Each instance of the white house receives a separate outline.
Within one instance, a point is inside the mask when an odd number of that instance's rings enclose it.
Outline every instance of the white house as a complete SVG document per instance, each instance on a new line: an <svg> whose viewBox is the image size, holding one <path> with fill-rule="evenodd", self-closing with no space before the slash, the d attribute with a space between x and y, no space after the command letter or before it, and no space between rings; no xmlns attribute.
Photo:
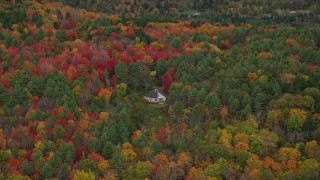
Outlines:
<svg viewBox="0 0 320 180"><path fill-rule="evenodd" d="M164 92L157 90L159 89L155 89L151 91L150 91L144 95L144 97L149 103L162 104L166 101L166 97Z"/></svg>

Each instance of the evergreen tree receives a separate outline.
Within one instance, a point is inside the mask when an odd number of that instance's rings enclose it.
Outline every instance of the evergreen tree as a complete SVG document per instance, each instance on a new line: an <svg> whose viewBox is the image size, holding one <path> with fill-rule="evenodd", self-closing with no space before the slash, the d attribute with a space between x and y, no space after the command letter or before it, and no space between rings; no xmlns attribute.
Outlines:
<svg viewBox="0 0 320 180"><path fill-rule="evenodd" d="M116 123L112 122L107 122L105 128L103 130L102 138L106 140L110 141L114 144L118 144L120 139L120 137L119 137Z"/></svg>
<svg viewBox="0 0 320 180"><path fill-rule="evenodd" d="M210 109L212 109L219 110L221 106L221 103L219 98L215 93L214 95L210 95L206 97L204 103L206 106L207 107Z"/></svg>
<svg viewBox="0 0 320 180"><path fill-rule="evenodd" d="M15 106L20 104L21 106L24 102L25 104L29 98L28 95L29 94L27 90L22 84L18 82L16 86L15 84L13 91L9 94L9 97L6 103L5 104L7 107L12 108Z"/></svg>
<svg viewBox="0 0 320 180"><path fill-rule="evenodd" d="M67 163L65 163L61 165L56 172L57 172L57 173L53 175L59 179L68 179L70 176L71 170Z"/></svg>
<svg viewBox="0 0 320 180"><path fill-rule="evenodd" d="M165 72L166 72L167 68L166 62L162 59L159 59L157 62L156 67L155 71L156 69L157 84L160 84L161 83L161 79Z"/></svg>
<svg viewBox="0 0 320 180"><path fill-rule="evenodd" d="M103 158L110 159L112 158L114 144L110 141L109 141L105 142L105 143L102 150L102 155L105 157Z"/></svg>
<svg viewBox="0 0 320 180"><path fill-rule="evenodd" d="M67 40L68 39L68 35L66 31L64 30L59 30L55 35L57 40L61 42L63 42Z"/></svg>
<svg viewBox="0 0 320 180"><path fill-rule="evenodd" d="M124 159L121 153L121 149L120 145L117 145L114 152L112 156L111 163L111 167L119 171L123 170L124 166Z"/></svg>
<svg viewBox="0 0 320 180"><path fill-rule="evenodd" d="M69 163L73 162L75 157L74 153L74 149L72 145L67 144L63 143L65 144L62 144L59 148L57 153L60 160L64 163Z"/></svg>
<svg viewBox="0 0 320 180"><path fill-rule="evenodd" d="M296 116L291 116L293 117L290 117L286 123L286 127L288 132L299 132L301 130L302 126L300 119Z"/></svg>
<svg viewBox="0 0 320 180"><path fill-rule="evenodd" d="M205 89L203 88L201 89L197 92L196 101L196 103L202 103L205 99L207 95L207 93Z"/></svg>
<svg viewBox="0 0 320 180"><path fill-rule="evenodd" d="M49 163L45 164L45 165L41 167L40 173L41 179L48 179L52 178L54 174L53 169Z"/></svg>
<svg viewBox="0 0 320 180"><path fill-rule="evenodd" d="M25 160L22 166L22 172L26 175L32 175L34 171L34 169L32 165L31 161Z"/></svg>
<svg viewBox="0 0 320 180"><path fill-rule="evenodd" d="M140 86L142 77L139 66L135 63L132 63L129 67L128 69L129 83L136 91L136 88Z"/></svg>
<svg viewBox="0 0 320 180"><path fill-rule="evenodd" d="M128 77L128 73L127 68L124 62L119 62L115 68L115 74L117 81L118 85L120 83L126 83Z"/></svg>
<svg viewBox="0 0 320 180"><path fill-rule="evenodd" d="M133 146L143 149L144 147L148 145L148 140L146 135L145 134L141 134L137 139L132 142Z"/></svg>
<svg viewBox="0 0 320 180"><path fill-rule="evenodd" d="M13 41L13 37L11 36L6 36L5 39L5 45L7 49L11 46Z"/></svg>
<svg viewBox="0 0 320 180"><path fill-rule="evenodd" d="M2 103L3 104L6 100L6 96L7 98L6 93L6 92L4 88L0 82L0 103Z"/></svg>

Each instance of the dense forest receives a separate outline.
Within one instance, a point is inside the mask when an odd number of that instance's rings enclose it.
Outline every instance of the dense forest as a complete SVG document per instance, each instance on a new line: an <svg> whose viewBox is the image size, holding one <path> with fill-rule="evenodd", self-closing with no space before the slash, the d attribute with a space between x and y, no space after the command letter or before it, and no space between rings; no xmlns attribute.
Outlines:
<svg viewBox="0 0 320 180"><path fill-rule="evenodd" d="M159 180L174 179L196 180L219 179L320 179L320 42L319 13L320 3L315 0L302 1L296 0L269 1L257 0L227 0L187 1L184 5L181 0L167 1L122 0L117 1L81 0L56 2L50 1L0 1L0 179L18 180L41 179L72 179L76 180L115 179ZM168 97L164 104L150 104L142 96L154 88L160 88ZM192 15L180 16L186 12L201 12L201 18ZM264 14L270 20L261 20L260 15Z"/></svg>
<svg viewBox="0 0 320 180"><path fill-rule="evenodd" d="M310 24L320 24L320 2L317 0L239 0L72 0L52 0L50 1L60 2L73 7L77 7L96 12L102 12L110 14L117 14L122 17L142 17L146 15L159 18L168 17L178 20L185 20L199 22L222 23L226 25L231 22L235 24L240 24L242 23L260 25L289 24L293 25Z"/></svg>

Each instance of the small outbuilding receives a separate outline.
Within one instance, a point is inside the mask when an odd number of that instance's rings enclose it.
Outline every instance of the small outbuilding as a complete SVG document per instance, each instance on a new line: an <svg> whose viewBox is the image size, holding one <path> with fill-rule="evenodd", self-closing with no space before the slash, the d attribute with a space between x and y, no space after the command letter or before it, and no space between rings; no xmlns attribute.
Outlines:
<svg viewBox="0 0 320 180"><path fill-rule="evenodd" d="M144 95L144 98L150 103L159 104L163 104L166 100L166 96L164 92L160 90L156 89L155 89L151 91L150 91Z"/></svg>

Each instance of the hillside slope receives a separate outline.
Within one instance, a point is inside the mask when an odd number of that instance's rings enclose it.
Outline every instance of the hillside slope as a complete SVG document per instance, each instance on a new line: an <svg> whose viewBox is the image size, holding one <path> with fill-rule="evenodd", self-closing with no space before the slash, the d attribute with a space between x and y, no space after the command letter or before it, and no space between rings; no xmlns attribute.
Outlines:
<svg viewBox="0 0 320 180"><path fill-rule="evenodd" d="M11 1L0 5L0 179L190 179L194 180L209 179L319 179L320 173L320 31L318 26L295 27L280 25L270 26L234 25L230 23L226 26L177 20L170 17L149 16L145 18L122 18L104 13L89 12L55 2L23 1ZM163 90L167 97L165 104L149 104L142 96L155 88Z"/></svg>

